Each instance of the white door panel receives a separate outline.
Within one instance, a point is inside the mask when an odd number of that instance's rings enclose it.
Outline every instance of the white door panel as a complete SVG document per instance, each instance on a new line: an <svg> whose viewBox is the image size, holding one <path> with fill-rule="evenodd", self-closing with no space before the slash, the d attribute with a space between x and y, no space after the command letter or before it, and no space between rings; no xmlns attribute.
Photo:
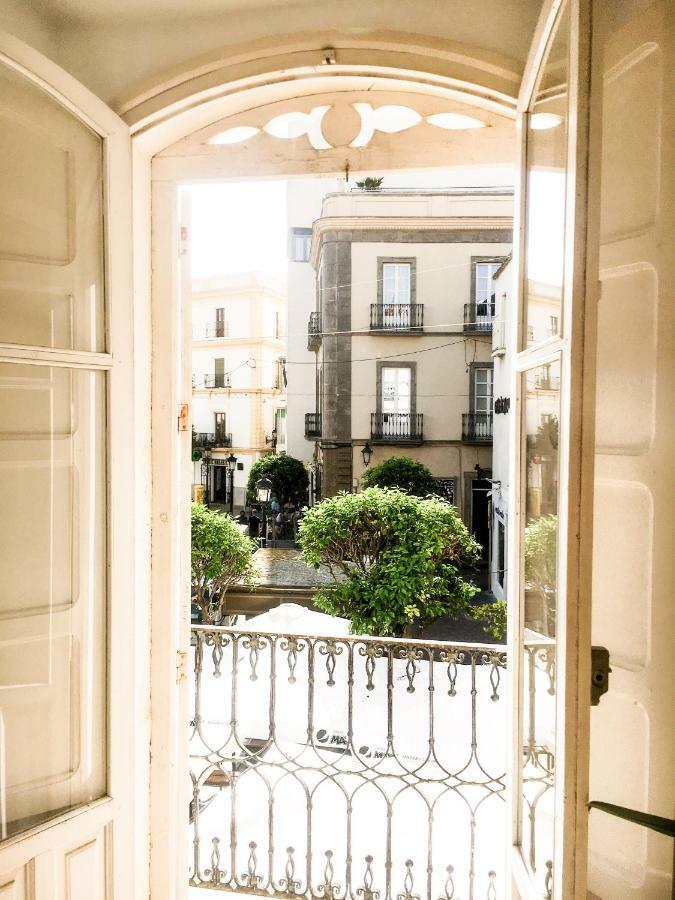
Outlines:
<svg viewBox="0 0 675 900"><path fill-rule="evenodd" d="M134 897L134 848L132 844L134 801L133 740L133 509L131 332L130 147L128 129L110 110L47 60L7 35L0 37L0 347L0 557L0 858L0 896L40 899Z"/></svg>
<svg viewBox="0 0 675 900"><path fill-rule="evenodd" d="M597 387L592 643L608 647L612 669L609 692L591 712L590 799L670 818L674 804L672 735L675 725L672 668L673 611L671 546L673 533L672 470L672 221L666 218L672 195L672 133L667 77L672 70L672 24L667 21L667 4L659 3L638 10L628 2L615 3L611 16L601 9L596 20L598 56L603 78L599 243L601 292L598 310ZM601 899L655 900L672 894L672 840L594 809L589 822L589 889Z"/></svg>

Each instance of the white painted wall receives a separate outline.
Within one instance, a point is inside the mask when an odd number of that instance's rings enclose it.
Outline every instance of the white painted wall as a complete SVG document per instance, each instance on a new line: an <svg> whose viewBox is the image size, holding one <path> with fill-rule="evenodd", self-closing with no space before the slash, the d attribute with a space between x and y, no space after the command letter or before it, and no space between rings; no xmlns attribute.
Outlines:
<svg viewBox="0 0 675 900"><path fill-rule="evenodd" d="M509 526L508 509L509 462L509 428L510 418L514 413L515 407L506 414L493 414L492 481L501 483L493 485L493 540L491 588L496 597L504 600L506 593L506 579L504 579L504 587L500 586L496 571L498 556L498 521L504 522L507 543ZM495 353L493 357L493 389L495 398L508 398L510 389L510 375L514 349L511 345L510 336L511 323L514 307L512 284L513 264L508 264L496 279L496 323L493 329L493 349L505 347L504 354Z"/></svg>
<svg viewBox="0 0 675 900"><path fill-rule="evenodd" d="M232 434L232 447L213 455L225 457L232 451L245 470L235 470L235 504L244 504L244 490L250 465L271 448L266 442L274 430L276 410L285 408L285 393L279 377L279 359L286 356L286 301L285 286L281 281L259 273L243 273L194 280L192 288L192 371L195 385L192 398L192 426L196 432L214 433L215 429L215 413L224 411L226 418L226 433ZM204 386L204 376L214 376L216 358L223 358L227 388L215 389ZM207 326L215 324L218 307L225 308L225 336L216 338L206 337ZM201 483L201 469L198 463L194 465L194 484Z"/></svg>

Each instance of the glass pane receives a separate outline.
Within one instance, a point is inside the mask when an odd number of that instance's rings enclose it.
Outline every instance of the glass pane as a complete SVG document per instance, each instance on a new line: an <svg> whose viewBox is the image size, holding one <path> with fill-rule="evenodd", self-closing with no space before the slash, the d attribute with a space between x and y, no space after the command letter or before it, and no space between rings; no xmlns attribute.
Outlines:
<svg viewBox="0 0 675 900"><path fill-rule="evenodd" d="M0 363L0 558L0 772L2 777L1 836L6 838L73 806L103 795L106 787L106 641L105 374L57 367Z"/></svg>
<svg viewBox="0 0 675 900"><path fill-rule="evenodd" d="M0 76L0 301L0 342L89 351L104 351L104 285L102 175L102 139L39 88L29 83L25 78L4 66Z"/></svg>
<svg viewBox="0 0 675 900"><path fill-rule="evenodd" d="M521 537L522 564L524 573L524 609L522 686L523 706L522 738L523 756L521 826L521 843L524 860L532 871L535 882L546 896L547 877L553 858L556 674L557 552L558 517L558 428L560 413L560 361L531 369L523 375L522 457L524 461L525 503L524 531Z"/></svg>
<svg viewBox="0 0 675 900"><path fill-rule="evenodd" d="M526 319L524 332L526 345L535 344L558 334L563 292L567 117L568 113L568 65L569 15L565 9L557 27L529 116L527 140L527 207L525 269L526 276L524 298Z"/></svg>

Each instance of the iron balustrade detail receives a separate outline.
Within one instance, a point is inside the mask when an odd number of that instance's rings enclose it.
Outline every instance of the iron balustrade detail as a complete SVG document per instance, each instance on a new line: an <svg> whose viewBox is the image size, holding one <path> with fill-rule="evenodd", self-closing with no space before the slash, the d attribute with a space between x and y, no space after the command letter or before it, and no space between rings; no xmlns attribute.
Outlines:
<svg viewBox="0 0 675 900"><path fill-rule="evenodd" d="M193 374L192 379L192 385L193 389L218 389L231 388L231 382L229 373L225 373L217 374L211 373L209 374Z"/></svg>
<svg viewBox="0 0 675 900"><path fill-rule="evenodd" d="M424 304L377 303L370 306L370 330L388 331L406 331L423 330L423 320Z"/></svg>
<svg viewBox="0 0 675 900"><path fill-rule="evenodd" d="M442 900L504 897L505 825L506 707L503 678L507 658L503 647L353 636L345 637L266 633L208 626L193 627L191 649L192 704L190 725L191 837L190 885L227 891L312 900Z"/></svg>
<svg viewBox="0 0 675 900"><path fill-rule="evenodd" d="M305 438L320 438L322 435L322 418L321 413L305 413Z"/></svg>
<svg viewBox="0 0 675 900"><path fill-rule="evenodd" d="M317 311L310 312L308 323L307 334L307 344L308 350L313 351L318 350L321 344L322 336L321 313Z"/></svg>
<svg viewBox="0 0 675 900"><path fill-rule="evenodd" d="M495 304L486 302L464 304L464 332L491 333L495 314Z"/></svg>
<svg viewBox="0 0 675 900"><path fill-rule="evenodd" d="M462 441L474 443L491 443L493 439L493 413L466 413L462 415Z"/></svg>
<svg viewBox="0 0 675 900"><path fill-rule="evenodd" d="M193 432L192 439L192 444L193 448L207 449L211 449L219 447L232 447L232 435L229 433L221 433L219 432L213 433Z"/></svg>
<svg viewBox="0 0 675 900"><path fill-rule="evenodd" d="M391 443L406 442L421 443L423 439L423 413L371 413L371 440Z"/></svg>
<svg viewBox="0 0 675 900"><path fill-rule="evenodd" d="M203 336L205 340L215 340L229 337L229 323L214 321L206 324Z"/></svg>

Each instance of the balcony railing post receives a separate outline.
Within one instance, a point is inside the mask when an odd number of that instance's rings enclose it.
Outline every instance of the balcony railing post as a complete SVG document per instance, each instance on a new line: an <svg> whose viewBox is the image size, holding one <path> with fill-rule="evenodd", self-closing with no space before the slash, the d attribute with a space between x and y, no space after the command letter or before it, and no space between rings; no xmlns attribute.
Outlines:
<svg viewBox="0 0 675 900"><path fill-rule="evenodd" d="M423 438L423 413L371 413L371 440L395 442L421 442Z"/></svg>
<svg viewBox="0 0 675 900"><path fill-rule="evenodd" d="M376 303L370 305L370 329L381 331L415 331L423 328L423 304Z"/></svg>
<svg viewBox="0 0 675 900"><path fill-rule="evenodd" d="M493 438L493 413L477 413L465 413L462 417L462 440L468 442L491 443Z"/></svg>
<svg viewBox="0 0 675 900"><path fill-rule="evenodd" d="M464 309L464 330L469 332L490 333L492 329L495 312L495 303L487 301L465 304Z"/></svg>
<svg viewBox="0 0 675 900"><path fill-rule="evenodd" d="M305 438L320 438L322 435L322 418L321 413L305 413Z"/></svg>

